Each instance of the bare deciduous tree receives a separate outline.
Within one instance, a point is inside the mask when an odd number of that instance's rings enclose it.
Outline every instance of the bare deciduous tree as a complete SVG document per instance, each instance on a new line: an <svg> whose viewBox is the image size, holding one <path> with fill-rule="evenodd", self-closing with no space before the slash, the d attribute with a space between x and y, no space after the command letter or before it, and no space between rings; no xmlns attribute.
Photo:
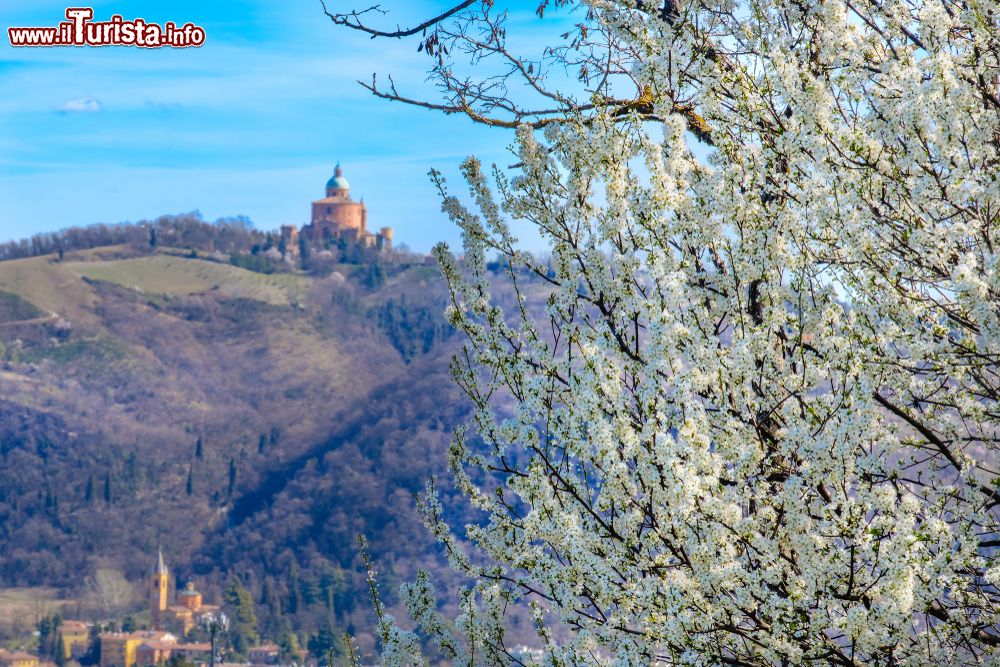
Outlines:
<svg viewBox="0 0 1000 667"><path fill-rule="evenodd" d="M118 569L102 568L95 571L94 575L88 578L86 582L86 599L87 605L109 618L128 610L135 600L135 591L132 585Z"/></svg>

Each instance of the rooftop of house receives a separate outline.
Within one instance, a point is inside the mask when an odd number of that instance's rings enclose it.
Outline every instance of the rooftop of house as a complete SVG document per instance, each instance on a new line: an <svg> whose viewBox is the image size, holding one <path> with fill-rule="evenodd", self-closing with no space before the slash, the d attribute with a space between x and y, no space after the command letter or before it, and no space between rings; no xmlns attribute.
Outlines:
<svg viewBox="0 0 1000 667"><path fill-rule="evenodd" d="M176 649L178 645L174 642L151 640L143 642L140 647L143 647L151 649Z"/></svg>
<svg viewBox="0 0 1000 667"><path fill-rule="evenodd" d="M196 642L192 643L186 643L178 644L173 648L176 650L208 652L212 651L210 643L203 643Z"/></svg>
<svg viewBox="0 0 1000 667"><path fill-rule="evenodd" d="M19 661L26 660L38 660L37 656L21 651L11 651L1 648L0 649L0 660L7 661L15 660Z"/></svg>
<svg viewBox="0 0 1000 667"><path fill-rule="evenodd" d="M90 626L86 623L82 621L72 620L63 620L60 627L62 633L71 632L88 631Z"/></svg>
<svg viewBox="0 0 1000 667"><path fill-rule="evenodd" d="M101 633L100 637L103 639L125 639L166 642L176 644L178 638L173 634L168 632L155 630L143 630L134 632L109 632Z"/></svg>

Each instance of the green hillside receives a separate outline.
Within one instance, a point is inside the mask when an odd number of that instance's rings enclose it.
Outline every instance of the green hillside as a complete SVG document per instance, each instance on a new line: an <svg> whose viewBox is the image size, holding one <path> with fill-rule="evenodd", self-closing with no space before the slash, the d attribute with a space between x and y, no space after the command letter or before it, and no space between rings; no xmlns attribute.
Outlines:
<svg viewBox="0 0 1000 667"><path fill-rule="evenodd" d="M309 282L307 278L286 274L263 275L225 264L168 255L155 255L149 257L93 262L68 262L62 266L67 272L80 277L109 282L141 292L175 295L189 295L217 290L227 298L245 298L275 305L286 305L298 303L304 298Z"/></svg>
<svg viewBox="0 0 1000 667"><path fill-rule="evenodd" d="M303 299L311 282L309 278L288 274L264 275L219 262L170 254L164 254L105 260L100 253L78 253L79 258L58 262L51 256L46 256L0 262L0 290L47 312L73 312L94 303L96 289L85 280L109 282L138 292L179 296L217 291L226 298L244 298L274 305L286 305L298 303ZM0 321L6 321L4 310L0 310Z"/></svg>
<svg viewBox="0 0 1000 667"><path fill-rule="evenodd" d="M93 302L93 292L79 277L67 270L65 265L52 262L50 257L37 257L0 262L0 290L14 295L44 312L76 312Z"/></svg>

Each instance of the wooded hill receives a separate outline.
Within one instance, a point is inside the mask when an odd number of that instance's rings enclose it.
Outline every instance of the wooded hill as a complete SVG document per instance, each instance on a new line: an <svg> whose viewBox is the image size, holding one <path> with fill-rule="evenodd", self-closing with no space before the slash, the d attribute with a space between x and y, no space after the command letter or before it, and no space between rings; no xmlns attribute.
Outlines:
<svg viewBox="0 0 1000 667"><path fill-rule="evenodd" d="M120 570L129 581L142 581L160 544L179 583L193 578L208 600L219 599L227 578L238 575L256 599L262 635L279 641L292 627L302 637L335 624L339 632L370 622L355 538L367 534L388 596L419 567L430 567L449 581L440 553L414 511L414 497L432 473L443 471L452 426L465 418L467 408L452 385L447 362L459 343L441 319L448 295L436 269L416 255L359 256L345 264L345 249L324 267L302 270L298 262L261 273L227 263L216 238L208 249L146 242L148 227L124 244L0 261L0 494L0 586L54 586L75 597L99 568ZM239 243L262 242L263 235L249 232ZM262 246L226 249L253 255Z"/></svg>

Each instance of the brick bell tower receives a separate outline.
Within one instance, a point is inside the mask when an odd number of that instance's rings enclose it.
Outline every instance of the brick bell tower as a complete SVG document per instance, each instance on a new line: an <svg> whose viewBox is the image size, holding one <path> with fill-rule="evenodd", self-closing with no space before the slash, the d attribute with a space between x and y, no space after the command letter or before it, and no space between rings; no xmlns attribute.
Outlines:
<svg viewBox="0 0 1000 667"><path fill-rule="evenodd" d="M153 629L161 629L162 616L168 605L168 589L169 573L163 558L162 549L158 549L158 559L152 569L150 581L150 603L151 621Z"/></svg>

